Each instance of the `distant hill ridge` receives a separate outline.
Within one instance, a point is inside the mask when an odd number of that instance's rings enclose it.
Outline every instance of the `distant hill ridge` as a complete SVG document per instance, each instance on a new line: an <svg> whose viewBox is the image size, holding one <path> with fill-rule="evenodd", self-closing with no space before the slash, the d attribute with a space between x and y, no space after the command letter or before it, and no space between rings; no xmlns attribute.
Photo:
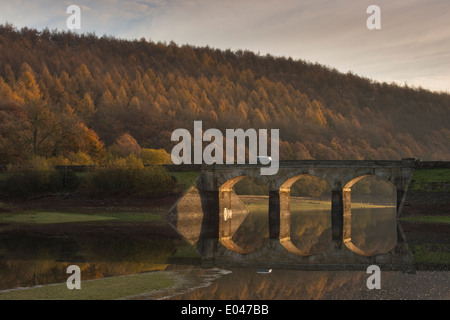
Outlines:
<svg viewBox="0 0 450 320"><path fill-rule="evenodd" d="M280 128L280 159L398 159L412 157L428 160L450 160L450 94L434 93L427 90L376 82L350 73L344 74L325 66L282 57L262 56L246 51L217 50L213 48L150 42L143 39L131 41L90 34L80 35L72 33L24 28L19 30L8 24L0 26L0 142L1 164L13 163L37 155L45 157L63 157L80 152L99 162L107 156L106 149L127 132L144 148L163 148L170 152L173 145L170 140L171 132L178 127L192 130L193 120L203 120L203 128L256 128Z"/></svg>

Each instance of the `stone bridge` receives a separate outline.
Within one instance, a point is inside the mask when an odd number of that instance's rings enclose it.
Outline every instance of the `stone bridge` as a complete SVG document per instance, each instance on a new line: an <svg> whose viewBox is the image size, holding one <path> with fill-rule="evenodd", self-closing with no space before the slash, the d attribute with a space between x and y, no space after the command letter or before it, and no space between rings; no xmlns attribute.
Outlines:
<svg viewBox="0 0 450 320"><path fill-rule="evenodd" d="M287 268L319 270L339 269L343 270L367 268L368 265L375 264L391 270L408 270L412 268L413 262L399 221L400 215L406 196L406 191L415 167L415 159L403 159L400 161L354 160L318 160L280 161L278 173L274 175L260 175L261 165L232 165L222 164L201 166L201 173L196 182L174 205L168 213L168 219L172 226L199 251L205 263L218 266L255 266L261 268ZM397 231L397 241L394 247L386 253L378 254L367 252L355 246L351 240L351 187L357 182L367 176L375 176L390 182L397 189L397 207L396 211ZM331 199L331 242L328 249L313 255L306 253L292 243L290 236L291 215L290 210L290 187L303 175L315 176L326 181L332 190ZM247 177L257 178L265 183L269 191L269 238L260 249L250 252L233 242L232 237L247 215L248 210L233 190L234 184Z"/></svg>

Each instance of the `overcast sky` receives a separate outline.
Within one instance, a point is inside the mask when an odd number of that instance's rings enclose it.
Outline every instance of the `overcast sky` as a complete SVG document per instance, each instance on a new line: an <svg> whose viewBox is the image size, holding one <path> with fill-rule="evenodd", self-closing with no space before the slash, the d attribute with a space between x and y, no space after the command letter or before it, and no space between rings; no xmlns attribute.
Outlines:
<svg viewBox="0 0 450 320"><path fill-rule="evenodd" d="M100 36L106 34L120 38L137 39L144 37L155 42L162 41L234 50L241 49L304 60L330 66L344 72L351 71L359 75L378 81L394 82L440 91L450 91L450 0L247 0L122 0L78 1L48 0L34 1L0 0L0 23L9 22L20 28L24 26L42 29L46 27L50 29L67 30L66 21L70 15L66 13L67 6L74 4L81 8L81 33L93 32ZM369 30L365 24L370 15L366 11L370 5L378 5L381 9L381 30Z"/></svg>

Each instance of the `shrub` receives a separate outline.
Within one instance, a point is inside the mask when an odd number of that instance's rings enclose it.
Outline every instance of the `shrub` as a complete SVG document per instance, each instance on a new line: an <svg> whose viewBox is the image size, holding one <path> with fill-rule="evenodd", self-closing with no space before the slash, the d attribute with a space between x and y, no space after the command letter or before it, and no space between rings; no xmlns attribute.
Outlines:
<svg viewBox="0 0 450 320"><path fill-rule="evenodd" d="M140 155L142 160L145 165L157 165L170 164L172 163L170 154L168 153L163 149L151 149L143 148Z"/></svg>
<svg viewBox="0 0 450 320"><path fill-rule="evenodd" d="M76 165L93 165L94 163L94 162L91 157L87 154L80 151L76 152L78 153L71 153L69 156L69 158L71 162L71 164Z"/></svg>
<svg viewBox="0 0 450 320"><path fill-rule="evenodd" d="M70 153L67 158L61 155L54 157L49 158L47 161L50 165L57 166L81 165L93 165L95 164L92 158L87 154L80 151L76 152L78 153Z"/></svg>
<svg viewBox="0 0 450 320"><path fill-rule="evenodd" d="M9 171L13 174L7 178L1 186L2 192L10 196L14 196L19 197L45 193L49 192L51 188L51 176L55 171L49 162L44 157L35 156L29 160L27 169L19 171L19 169L12 167Z"/></svg>
<svg viewBox="0 0 450 320"><path fill-rule="evenodd" d="M53 166L51 164L46 158L38 156L35 156L28 161L29 168L34 171L50 171L54 170Z"/></svg>
<svg viewBox="0 0 450 320"><path fill-rule="evenodd" d="M15 172L1 184L0 188L1 192L9 196L18 197L23 197L39 195L50 193L67 192L71 192L77 189L80 180L74 172L70 170L61 171L51 170L37 170L32 168L21 172Z"/></svg>
<svg viewBox="0 0 450 320"><path fill-rule="evenodd" d="M175 181L167 172L164 168L155 166L139 169L126 167L110 167L92 172L86 175L80 189L83 194L91 196L128 195L154 196L171 193L175 186Z"/></svg>
<svg viewBox="0 0 450 320"><path fill-rule="evenodd" d="M131 154L125 158L119 157L120 158L110 159L108 162L108 168L113 169L143 169L144 167L142 160L138 158L133 154Z"/></svg>
<svg viewBox="0 0 450 320"><path fill-rule="evenodd" d="M69 169L70 170L61 170L54 172L51 176L52 186L55 187L53 188L58 187L58 189L52 189L57 191L59 190L65 192L72 192L76 191L79 185L81 180L79 176L73 171Z"/></svg>
<svg viewBox="0 0 450 320"><path fill-rule="evenodd" d="M69 159L64 157L60 155L60 156L49 158L48 161L51 165L56 166L67 166L72 164L70 160Z"/></svg>

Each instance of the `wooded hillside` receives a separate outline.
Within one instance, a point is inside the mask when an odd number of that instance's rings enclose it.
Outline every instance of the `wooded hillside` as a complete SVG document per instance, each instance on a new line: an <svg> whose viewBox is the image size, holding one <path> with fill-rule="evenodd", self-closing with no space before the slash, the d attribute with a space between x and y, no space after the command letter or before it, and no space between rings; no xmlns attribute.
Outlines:
<svg viewBox="0 0 450 320"><path fill-rule="evenodd" d="M450 95L373 81L353 74L343 74L331 68L298 60L257 55L251 52L222 50L149 42L143 39L134 41L45 30L41 32L26 28L19 30L10 25L1 25L0 30L0 164L23 163L34 157L85 159L95 162L105 162L111 145L126 134L143 148L164 149L170 153L173 144L170 140L171 132L177 128L186 128L192 132L193 120L203 120L203 128L217 128L223 131L227 128L280 128L280 153L282 159L399 159L403 157L414 157L426 160L450 160Z"/></svg>

